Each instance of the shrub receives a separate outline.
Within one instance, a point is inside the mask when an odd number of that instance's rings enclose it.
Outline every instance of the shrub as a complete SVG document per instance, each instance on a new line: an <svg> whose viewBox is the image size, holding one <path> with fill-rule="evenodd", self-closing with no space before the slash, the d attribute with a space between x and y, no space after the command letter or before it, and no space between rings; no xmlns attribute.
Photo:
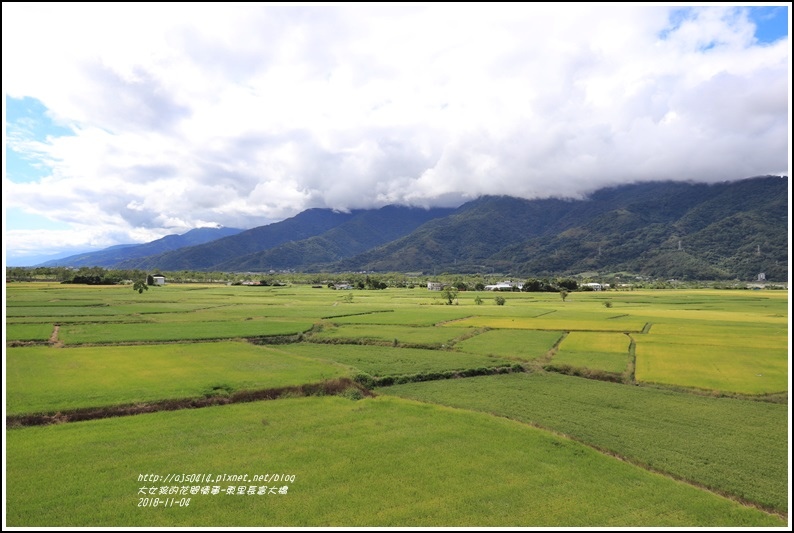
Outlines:
<svg viewBox="0 0 794 533"><path fill-rule="evenodd" d="M233 387L227 384L217 384L203 391L203 395L208 398L213 397L229 397L233 391Z"/></svg>
<svg viewBox="0 0 794 533"><path fill-rule="evenodd" d="M356 401L356 400L360 400L364 398L364 395L360 389L353 387L351 387L344 390L340 395L345 398Z"/></svg>
<svg viewBox="0 0 794 533"><path fill-rule="evenodd" d="M374 378L368 374L364 373L359 373L353 378L355 382L361 385L366 388L370 388L374 386L375 382Z"/></svg>

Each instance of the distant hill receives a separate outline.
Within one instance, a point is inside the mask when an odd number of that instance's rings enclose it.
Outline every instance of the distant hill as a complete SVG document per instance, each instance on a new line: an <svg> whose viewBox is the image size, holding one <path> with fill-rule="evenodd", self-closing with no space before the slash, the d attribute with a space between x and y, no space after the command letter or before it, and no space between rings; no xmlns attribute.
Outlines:
<svg viewBox="0 0 794 533"><path fill-rule="evenodd" d="M328 209L313 208L302 212L295 216L276 223L250 229L216 241L188 247L160 254L123 261L115 265L117 269L157 269L165 271L186 270L217 270L215 266L230 260L265 250L293 241L306 239L323 233L353 218L357 212L341 212Z"/></svg>
<svg viewBox="0 0 794 533"><path fill-rule="evenodd" d="M454 209L446 208L423 209L400 206L386 206L378 209L343 212L326 209L310 209L283 221L251 229L218 241L116 264L116 268L130 268L170 270L255 271L266 271L272 269L301 268L320 262L332 262L374 247L409 233L428 220L448 215Z"/></svg>
<svg viewBox="0 0 794 533"><path fill-rule="evenodd" d="M205 227L191 230L181 235L169 235L151 242L143 244L130 244L113 246L102 250L74 255L45 262L38 266L53 267L57 266L72 267L114 267L121 262L194 245L205 243L224 237L240 233L242 229L221 227Z"/></svg>
<svg viewBox="0 0 794 533"><path fill-rule="evenodd" d="M633 184L601 189L582 200L550 199L527 200L508 196L483 196L456 208L423 209L395 206L343 213L326 209L310 209L284 221L252 229L206 243L115 263L112 268L249 272L290 269L309 272L381 271L442 272L497 272L526 277L570 276L586 272L628 272L655 277L683 279L754 279L763 272L768 280L788 280L788 177L766 176L731 182L700 184L669 181Z"/></svg>

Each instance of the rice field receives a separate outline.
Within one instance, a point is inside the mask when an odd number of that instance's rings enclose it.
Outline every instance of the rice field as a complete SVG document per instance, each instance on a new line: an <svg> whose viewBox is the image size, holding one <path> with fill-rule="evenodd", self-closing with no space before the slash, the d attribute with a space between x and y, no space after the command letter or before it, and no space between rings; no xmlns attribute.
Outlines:
<svg viewBox="0 0 794 533"><path fill-rule="evenodd" d="M321 330L311 335L310 339L315 342L332 341L345 341L352 343L363 341L411 345L422 345L426 347L438 349L451 345L458 339L465 338L476 334L476 330L472 328L427 327L394 325L350 324L345 323L340 325L323 326Z"/></svg>
<svg viewBox="0 0 794 533"><path fill-rule="evenodd" d="M5 331L7 341L39 341L43 342L49 340L53 333L54 328L52 323L28 323L24 324L11 324L6 326Z"/></svg>
<svg viewBox="0 0 794 533"><path fill-rule="evenodd" d="M486 527L631 527L637 524L662 527L733 526L756 527L784 526L784 520L605 455L587 446L513 421L480 413L384 397L357 401L328 397L281 400L22 429L8 433L8 464L7 523L13 527L262 527L463 527L475 524ZM212 482L163 481L170 474L211 474ZM287 475L277 482L253 481L253 475ZM245 476L239 481L216 481L223 474ZM157 497L162 487L177 492ZM144 478L151 474L163 476L156 482Z"/></svg>
<svg viewBox="0 0 794 533"><path fill-rule="evenodd" d="M508 366L516 361L500 356L492 356L452 351L361 345L335 345L329 346L324 344L302 343L279 346L273 349L279 352L313 359L336 362L350 367L353 372L362 372L375 377L394 376L432 372L457 371L482 367L487 368Z"/></svg>
<svg viewBox="0 0 794 533"><path fill-rule="evenodd" d="M556 331L499 330L490 330L457 343L455 348L462 351L487 355L501 355L515 358L526 361L530 361L545 356L562 337L562 332Z"/></svg>
<svg viewBox="0 0 794 533"><path fill-rule="evenodd" d="M222 395L365 376L405 384L371 389L376 397L364 397L358 389L346 389L336 397L289 398L7 430L7 525L25 527L329 527L784 527L788 521L788 292L782 291L670 290L571 292L565 301L554 293L504 293L505 305L496 305L490 293L461 292L454 305L445 305L439 294L421 287L375 291L342 291L299 285L268 287L169 284L138 294L128 286L91 287L41 283L6 284L6 405L9 416ZM263 473L276 470L297 475L287 494L243 495L193 493L189 507L141 507L139 476L148 473ZM611 383L556 373L554 365L618 375L624 383ZM492 376L466 377L508 367L525 372Z"/></svg>
<svg viewBox="0 0 794 533"><path fill-rule="evenodd" d="M707 390L729 391L750 394L760 394L787 390L789 380L787 351L783 349L771 349L729 344L728 339L713 339L711 344L701 344L702 340L697 338L693 343L682 342L680 337L675 342L668 339L639 338L636 349L636 381L681 386Z"/></svg>
<svg viewBox="0 0 794 533"><path fill-rule="evenodd" d="M600 331L631 332L638 333L642 331L647 322L634 317L614 315L596 319L586 317L588 311L581 311L577 313L551 313L538 317L492 317L480 316L463 319L455 323L456 326L473 327L484 327L496 329L521 329L555 331L559 330L582 331Z"/></svg>
<svg viewBox="0 0 794 533"><path fill-rule="evenodd" d="M568 334L561 343L558 350L553 359L554 363L575 367L599 370L620 374L626 370L629 361L631 338L623 333L583 332L575 331Z"/></svg>
<svg viewBox="0 0 794 533"><path fill-rule="evenodd" d="M310 359L243 342L203 343L63 348L33 347L7 349L6 408L9 414L52 412L60 410L145 402L167 399L199 397L220 392L229 393L239 390L263 389L317 382L349 374L344 367L315 359Z"/></svg>
<svg viewBox="0 0 794 533"><path fill-rule="evenodd" d="M67 324L60 327L59 340L68 345L93 344L108 344L124 342L161 342L187 340L207 340L286 335L295 335L308 331L312 326L313 322L263 318L253 319L248 320L234 321L204 321L156 323L122 323L104 324L100 329L94 324Z"/></svg>
<svg viewBox="0 0 794 533"><path fill-rule="evenodd" d="M638 464L781 511L787 508L788 439L787 422L788 413L785 405L740 400L729 398L712 398L678 392L644 388L551 374L510 374L508 375L475 377L463 380L428 382L397 385L384 389L384 393L462 409L481 411L539 426L618 455Z"/></svg>

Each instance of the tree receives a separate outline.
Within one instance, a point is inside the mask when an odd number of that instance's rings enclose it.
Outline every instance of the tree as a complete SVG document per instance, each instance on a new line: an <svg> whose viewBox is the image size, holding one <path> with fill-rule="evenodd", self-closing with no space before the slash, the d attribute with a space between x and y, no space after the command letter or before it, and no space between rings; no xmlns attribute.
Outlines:
<svg viewBox="0 0 794 533"><path fill-rule="evenodd" d="M478 294L474 300L475 304L480 305L484 304L483 303L483 300Z"/></svg>
<svg viewBox="0 0 794 533"><path fill-rule="evenodd" d="M575 291L578 289L578 285L577 281L573 279L569 279L565 278L566 279L558 279L557 284L560 288L565 289L569 291Z"/></svg>
<svg viewBox="0 0 794 533"><path fill-rule="evenodd" d="M566 299L569 294L570 293L566 290L561 290L560 292L560 296L563 302L565 302Z"/></svg>
<svg viewBox="0 0 794 533"><path fill-rule="evenodd" d="M497 305L501 306L505 304L506 300L504 297L500 296L497 296L493 299L495 299L496 305Z"/></svg>
<svg viewBox="0 0 794 533"><path fill-rule="evenodd" d="M138 291L140 295L144 290L148 290L148 286L145 280L141 279L139 279L133 282L133 289Z"/></svg>
<svg viewBox="0 0 794 533"><path fill-rule="evenodd" d="M459 292L457 288L453 286L448 286L443 289L442 293L442 297L447 300L447 305L452 305L456 301L458 296L458 292Z"/></svg>

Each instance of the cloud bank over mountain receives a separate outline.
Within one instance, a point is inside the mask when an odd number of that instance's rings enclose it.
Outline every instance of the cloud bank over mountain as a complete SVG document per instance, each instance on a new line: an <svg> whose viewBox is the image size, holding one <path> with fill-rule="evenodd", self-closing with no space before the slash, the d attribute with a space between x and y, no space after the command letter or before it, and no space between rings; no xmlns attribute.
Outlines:
<svg viewBox="0 0 794 533"><path fill-rule="evenodd" d="M265 5L5 4L3 8L5 106L8 110L6 143L17 159L39 170L36 175L8 163L5 180L8 255L145 241L203 226L253 227L280 220L314 206L344 210L396 204L451 207L483 194L507 194L524 198L581 197L604 186L665 179L710 182L789 172L790 37L770 41L758 40L758 25L749 8L588 5L383 5L269 6ZM16 112L32 103L40 102L40 112Z"/></svg>

